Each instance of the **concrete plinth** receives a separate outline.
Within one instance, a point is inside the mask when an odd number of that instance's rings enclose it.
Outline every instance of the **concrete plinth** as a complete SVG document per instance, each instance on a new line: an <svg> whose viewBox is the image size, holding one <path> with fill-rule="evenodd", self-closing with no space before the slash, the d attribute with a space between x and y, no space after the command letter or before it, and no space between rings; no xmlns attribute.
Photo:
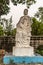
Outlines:
<svg viewBox="0 0 43 65"><path fill-rule="evenodd" d="M16 56L34 56L34 52L32 51L34 51L33 47L13 47L13 55Z"/></svg>

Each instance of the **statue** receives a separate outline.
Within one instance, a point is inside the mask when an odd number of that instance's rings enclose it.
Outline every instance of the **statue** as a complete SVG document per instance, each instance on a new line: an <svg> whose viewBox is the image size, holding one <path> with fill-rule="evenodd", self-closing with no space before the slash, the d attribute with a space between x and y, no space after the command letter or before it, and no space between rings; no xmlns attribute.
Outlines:
<svg viewBox="0 0 43 65"><path fill-rule="evenodd" d="M21 17L17 25L17 29L16 40L16 45L18 48L18 46L23 47L26 46L24 47L28 47L30 43L31 30L31 23L32 25L31 19L28 15L28 10L26 8L24 11L24 16Z"/></svg>
<svg viewBox="0 0 43 65"><path fill-rule="evenodd" d="M28 10L26 8L24 11L24 16L22 16L17 24L17 28L16 31L17 29L16 34L16 39L15 37L16 44L14 48L13 46L13 55L18 56L33 56L34 51L33 53L33 47L30 46L30 42L31 32L31 26L32 22L30 17L28 15Z"/></svg>

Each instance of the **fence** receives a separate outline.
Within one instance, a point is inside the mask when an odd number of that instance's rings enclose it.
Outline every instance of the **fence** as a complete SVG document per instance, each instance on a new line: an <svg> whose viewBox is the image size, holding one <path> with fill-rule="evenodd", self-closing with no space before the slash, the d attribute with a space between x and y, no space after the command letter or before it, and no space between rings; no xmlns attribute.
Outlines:
<svg viewBox="0 0 43 65"><path fill-rule="evenodd" d="M39 45L43 45L43 36L31 36L31 38L30 45L34 47L36 49Z"/></svg>
<svg viewBox="0 0 43 65"><path fill-rule="evenodd" d="M11 51L13 46L15 46L15 37L13 36L1 36L0 39L0 49L4 49L9 52L10 51ZM43 36L31 36L30 43L30 45L34 47L36 49L39 45L43 45Z"/></svg>
<svg viewBox="0 0 43 65"><path fill-rule="evenodd" d="M4 49L9 52L10 51L11 52L12 51L12 47L15 46L15 37L13 36L4 36L0 37L0 49Z"/></svg>

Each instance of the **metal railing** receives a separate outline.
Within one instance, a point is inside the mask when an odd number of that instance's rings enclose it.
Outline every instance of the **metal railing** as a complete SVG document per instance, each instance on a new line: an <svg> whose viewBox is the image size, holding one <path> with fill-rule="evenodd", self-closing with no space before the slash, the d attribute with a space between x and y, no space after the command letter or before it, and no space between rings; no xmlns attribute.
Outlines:
<svg viewBox="0 0 43 65"><path fill-rule="evenodd" d="M0 39L0 49L5 49L7 51L12 51L12 47L15 46L15 37L13 36L1 36Z"/></svg>
<svg viewBox="0 0 43 65"><path fill-rule="evenodd" d="M30 45L34 47L36 49L39 45L43 45L43 36L31 36L30 43Z"/></svg>
<svg viewBox="0 0 43 65"><path fill-rule="evenodd" d="M0 39L0 49L3 49L1 48L9 50L10 49L11 50L14 45L15 47L15 37L13 36L1 36ZM35 48L36 48L40 45L43 45L43 36L31 36L30 41L30 45L34 47Z"/></svg>

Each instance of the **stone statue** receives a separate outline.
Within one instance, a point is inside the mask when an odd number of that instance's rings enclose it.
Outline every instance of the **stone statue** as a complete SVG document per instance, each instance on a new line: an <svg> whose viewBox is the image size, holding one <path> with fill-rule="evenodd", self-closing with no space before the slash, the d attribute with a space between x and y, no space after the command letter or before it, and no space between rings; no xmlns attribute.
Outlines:
<svg viewBox="0 0 43 65"><path fill-rule="evenodd" d="M31 31L31 23L32 25L31 19L28 15L28 10L26 8L24 11L24 16L21 17L17 25L17 29L16 40L16 46L19 47L17 46L21 47L25 47L23 46L28 47L30 45L30 41Z"/></svg>
<svg viewBox="0 0 43 65"><path fill-rule="evenodd" d="M28 15L28 10L26 8L24 11L24 16L22 16L17 24L17 30L16 28L17 32L16 30L16 35L15 42L16 40L16 45L17 46L13 47L13 55L18 56L33 56L33 47L30 46L30 42L31 32L31 26L32 22L30 17Z"/></svg>

